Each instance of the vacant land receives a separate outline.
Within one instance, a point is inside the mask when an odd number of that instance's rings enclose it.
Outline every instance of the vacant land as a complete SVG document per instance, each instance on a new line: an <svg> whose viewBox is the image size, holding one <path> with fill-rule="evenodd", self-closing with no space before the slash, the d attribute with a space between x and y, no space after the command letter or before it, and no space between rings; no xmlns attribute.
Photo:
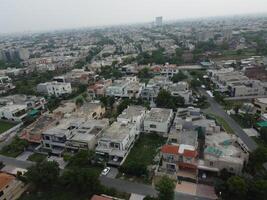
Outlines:
<svg viewBox="0 0 267 200"><path fill-rule="evenodd" d="M13 123L8 122L0 121L0 134L4 133L6 131L15 126L15 124Z"/></svg>
<svg viewBox="0 0 267 200"><path fill-rule="evenodd" d="M148 172L147 167L150 165L154 164L153 161L154 158L160 150L160 147L167 141L164 138L155 134L142 134L131 151L123 165L121 166L120 171L121 173L125 173L126 174L125 178L135 179L137 181L145 182L149 182L148 177Z"/></svg>

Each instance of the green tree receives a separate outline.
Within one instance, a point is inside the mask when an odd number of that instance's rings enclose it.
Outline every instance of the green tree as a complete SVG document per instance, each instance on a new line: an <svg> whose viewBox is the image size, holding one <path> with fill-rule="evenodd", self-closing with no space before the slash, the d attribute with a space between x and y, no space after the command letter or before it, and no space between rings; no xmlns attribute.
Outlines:
<svg viewBox="0 0 267 200"><path fill-rule="evenodd" d="M260 130L260 136L263 141L267 144L267 127L262 127Z"/></svg>
<svg viewBox="0 0 267 200"><path fill-rule="evenodd" d="M249 171L253 174L254 174L260 170L261 168L262 170L262 164L266 162L267 162L267 148L263 146L261 146L259 147L251 153L250 152L248 167Z"/></svg>
<svg viewBox="0 0 267 200"><path fill-rule="evenodd" d="M134 160L128 162L124 165L120 167L120 171L129 175L137 176L138 177L143 176L148 174L148 172L145 164L143 163L138 162Z"/></svg>
<svg viewBox="0 0 267 200"><path fill-rule="evenodd" d="M175 108L175 104L173 100L173 97L172 97L170 92L166 90L161 90L158 95L156 99L156 103L157 107L164 108Z"/></svg>
<svg viewBox="0 0 267 200"><path fill-rule="evenodd" d="M201 81L197 80L198 79L194 79L190 81L190 84L192 88L196 88L201 86Z"/></svg>
<svg viewBox="0 0 267 200"><path fill-rule="evenodd" d="M77 193L86 193L90 195L101 192L102 188L102 187L98 178L98 174L93 171L86 169L76 168L72 168L74 169L64 171L64 172L60 180L62 184L66 189L71 190Z"/></svg>
<svg viewBox="0 0 267 200"><path fill-rule="evenodd" d="M143 79L148 79L152 77L152 75L149 68L147 67L145 67L139 71L138 74L138 78Z"/></svg>
<svg viewBox="0 0 267 200"><path fill-rule="evenodd" d="M43 188L45 189L50 188L57 182L59 175L60 170L59 167L58 163L54 161L50 162L51 161L42 161L44 162L39 162L35 165L31 166L28 170L25 175L27 181L31 183L35 186L40 189Z"/></svg>
<svg viewBox="0 0 267 200"><path fill-rule="evenodd" d="M79 167L81 168L88 167L90 163L90 160L93 158L94 152L91 151L81 150L69 159L69 166L72 167Z"/></svg>
<svg viewBox="0 0 267 200"><path fill-rule="evenodd" d="M187 79L187 77L184 73L180 71L180 72L174 75L171 80L175 83L182 81L186 79Z"/></svg>
<svg viewBox="0 0 267 200"><path fill-rule="evenodd" d="M237 113L238 115L239 111L240 107L241 109L241 105L240 104L236 104L233 109L234 109L236 115Z"/></svg>
<svg viewBox="0 0 267 200"><path fill-rule="evenodd" d="M156 189L159 193L158 197L159 199L160 200L173 200L174 198L174 193L175 185L174 181L167 177L167 176L163 176L165 177L162 177L160 181L156 184Z"/></svg>
<svg viewBox="0 0 267 200"><path fill-rule="evenodd" d="M249 183L248 199L263 200L265 200L267 196L267 180L257 180L255 181L251 181L250 185Z"/></svg>
<svg viewBox="0 0 267 200"><path fill-rule="evenodd" d="M184 98L180 96L175 96L177 97L172 96L170 92L166 90L161 90L158 95L156 99L156 103L157 107L164 108L177 109L175 108L180 107L184 106Z"/></svg>
<svg viewBox="0 0 267 200"><path fill-rule="evenodd" d="M248 190L248 186L244 178L237 176L231 176L227 181L228 195L228 199L236 200L237 199L245 199Z"/></svg>
<svg viewBox="0 0 267 200"><path fill-rule="evenodd" d="M84 99L82 97L78 97L80 98L77 98L75 102L76 106L81 107L84 103Z"/></svg>
<svg viewBox="0 0 267 200"><path fill-rule="evenodd" d="M131 101L129 99L125 99L121 101L117 107L117 115L121 114L123 111L124 110L131 104Z"/></svg>

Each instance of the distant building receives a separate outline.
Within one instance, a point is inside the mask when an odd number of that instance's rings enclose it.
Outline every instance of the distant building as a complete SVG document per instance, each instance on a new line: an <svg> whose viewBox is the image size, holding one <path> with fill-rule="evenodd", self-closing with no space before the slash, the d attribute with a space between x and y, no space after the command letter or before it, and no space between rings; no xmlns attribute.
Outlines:
<svg viewBox="0 0 267 200"><path fill-rule="evenodd" d="M163 17L161 16L157 17L155 19L155 25L158 26L162 26L163 22Z"/></svg>
<svg viewBox="0 0 267 200"><path fill-rule="evenodd" d="M12 83L11 77L10 79L8 76L0 76L0 94L2 94L6 93L11 90L15 88L15 87Z"/></svg>

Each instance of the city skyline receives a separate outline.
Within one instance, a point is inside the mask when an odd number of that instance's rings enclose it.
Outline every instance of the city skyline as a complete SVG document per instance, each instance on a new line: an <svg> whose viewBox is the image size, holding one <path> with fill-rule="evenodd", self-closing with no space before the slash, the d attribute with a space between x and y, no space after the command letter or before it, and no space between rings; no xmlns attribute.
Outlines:
<svg viewBox="0 0 267 200"><path fill-rule="evenodd" d="M191 0L187 1L183 0L169 0L165 1L161 0L155 1L148 0L144 1L138 0L134 1L128 0L123 1L123 3L119 0L113 0L107 1L103 0L95 1L91 0L87 1L80 0L76 1L70 0L65 1L61 0L54 1L50 0L46 1L38 1L28 0L24 1L12 0L1 0L0 17L1 33L27 32L46 31L53 30L77 28L101 26L152 22L156 16L163 16L164 21L169 20L176 20L194 18L239 15L263 13L267 13L266 1L260 0L256 0L252 2L239 0L228 1L216 0L218 1L204 0L197 1Z"/></svg>

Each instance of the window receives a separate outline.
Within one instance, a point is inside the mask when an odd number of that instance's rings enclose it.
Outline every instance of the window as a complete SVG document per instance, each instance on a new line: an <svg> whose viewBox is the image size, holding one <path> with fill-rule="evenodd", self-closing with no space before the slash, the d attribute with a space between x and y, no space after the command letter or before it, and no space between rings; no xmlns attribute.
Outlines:
<svg viewBox="0 0 267 200"><path fill-rule="evenodd" d="M213 166L214 163L211 161L210 162L210 166Z"/></svg>
<svg viewBox="0 0 267 200"><path fill-rule="evenodd" d="M150 128L157 128L157 126L153 124L150 124Z"/></svg>

